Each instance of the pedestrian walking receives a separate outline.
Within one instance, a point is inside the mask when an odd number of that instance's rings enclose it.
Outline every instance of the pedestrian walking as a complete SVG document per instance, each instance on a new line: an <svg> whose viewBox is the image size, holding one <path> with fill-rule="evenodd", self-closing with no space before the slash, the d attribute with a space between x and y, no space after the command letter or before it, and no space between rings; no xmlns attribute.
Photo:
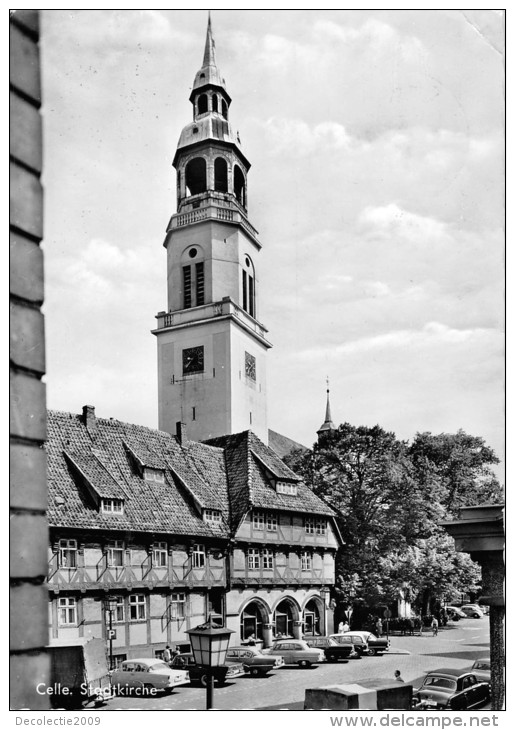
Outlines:
<svg viewBox="0 0 515 730"><path fill-rule="evenodd" d="M404 682L403 677L402 679L400 670L395 670L394 675L396 681Z"/></svg>
<svg viewBox="0 0 515 730"><path fill-rule="evenodd" d="M438 631L439 625L438 620L434 615L432 618L431 624L433 636L437 636L438 635Z"/></svg>
<svg viewBox="0 0 515 730"><path fill-rule="evenodd" d="M383 630L382 625L382 621L379 617L376 622L375 629L376 627L376 633L379 638L382 637Z"/></svg>
<svg viewBox="0 0 515 730"><path fill-rule="evenodd" d="M349 625L347 621L344 622L346 623L340 624L342 627L340 633L345 633L349 631L350 629Z"/></svg>
<svg viewBox="0 0 515 730"><path fill-rule="evenodd" d="M172 661L172 655L169 644L168 646L167 644L163 652L163 661L168 664Z"/></svg>

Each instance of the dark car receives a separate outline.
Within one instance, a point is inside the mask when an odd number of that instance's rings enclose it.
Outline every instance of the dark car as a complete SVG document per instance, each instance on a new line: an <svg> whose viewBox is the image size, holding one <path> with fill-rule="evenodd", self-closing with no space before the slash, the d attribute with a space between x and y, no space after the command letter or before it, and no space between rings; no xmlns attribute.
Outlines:
<svg viewBox="0 0 515 730"><path fill-rule="evenodd" d="M389 650L390 640L384 637L378 637L370 631L350 631L346 633L352 637L360 637L368 646L368 651L366 652L369 656L380 655Z"/></svg>
<svg viewBox="0 0 515 730"><path fill-rule="evenodd" d="M307 636L303 638L310 647L322 649L328 662L333 662L342 661L346 662L350 659L357 658L361 658L358 653L354 648L352 641L345 643L339 643L332 638L328 637L319 637Z"/></svg>
<svg viewBox="0 0 515 730"><path fill-rule="evenodd" d="M207 677L206 668L196 663L194 657L193 653L183 653L174 657L170 664L171 669L186 669L189 673L190 682L198 682L204 686L207 684ZM244 674L244 669L242 663L231 663L212 668L214 679L218 685L223 685L227 680L235 678Z"/></svg>
<svg viewBox="0 0 515 730"><path fill-rule="evenodd" d="M270 671L284 666L284 659L280 656L271 656L267 654L263 654L261 650L255 646L234 646L227 649L226 660L227 663L239 663L243 665L245 671L253 675L265 675Z"/></svg>
<svg viewBox="0 0 515 730"><path fill-rule="evenodd" d="M444 668L431 671L427 675L422 685L418 690L414 690L413 703L415 709L434 710L466 710L478 707L486 703L490 697L489 682L479 681L475 675L469 671Z"/></svg>
<svg viewBox="0 0 515 730"><path fill-rule="evenodd" d="M368 653L368 645L365 640L361 637L357 635L352 635L348 632L340 634L331 634L330 637L331 638L338 643L342 644L346 644L351 643L358 654L360 658Z"/></svg>

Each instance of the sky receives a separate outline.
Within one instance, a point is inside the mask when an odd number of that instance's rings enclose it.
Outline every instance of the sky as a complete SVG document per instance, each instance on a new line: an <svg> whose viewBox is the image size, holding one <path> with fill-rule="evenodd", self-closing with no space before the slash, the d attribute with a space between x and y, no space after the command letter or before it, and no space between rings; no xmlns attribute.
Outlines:
<svg viewBox="0 0 515 730"><path fill-rule="evenodd" d="M333 422L381 427L410 442L418 432L453 433L460 429L483 438L504 462L504 20L500 10L214 10L211 14L217 61L232 98L230 120L252 165L248 181L249 216L263 246L257 266L259 315L272 343L267 369L269 427L310 447L325 416L326 376L330 383ZM175 207L175 172L171 164L181 129L192 120L189 92L203 56L207 17L206 10L44 10L41 46L44 134L46 380L48 408L79 413L85 403L96 406L97 415L157 428L157 344L152 333L157 312L167 309L165 231Z"/></svg>

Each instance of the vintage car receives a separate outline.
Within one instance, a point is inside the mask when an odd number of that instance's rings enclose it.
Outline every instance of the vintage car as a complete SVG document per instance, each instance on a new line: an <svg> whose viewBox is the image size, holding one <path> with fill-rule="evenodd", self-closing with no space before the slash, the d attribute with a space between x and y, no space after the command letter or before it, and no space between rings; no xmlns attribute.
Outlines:
<svg viewBox="0 0 515 730"><path fill-rule="evenodd" d="M284 660L282 656L271 656L262 652L258 647L249 645L245 646L229 646L226 657L226 663L238 663L243 664L244 670L252 675L265 675L270 671L284 666Z"/></svg>
<svg viewBox="0 0 515 730"><path fill-rule="evenodd" d="M334 639L336 642L344 644L351 642L353 645L355 650L358 654L361 657L368 654L368 645L364 639L360 636L356 634L351 636L350 632L346 632L339 634L331 634L330 638Z"/></svg>
<svg viewBox="0 0 515 730"><path fill-rule="evenodd" d="M385 637L378 637L370 631L356 631L352 630L346 633L352 637L360 637L368 645L368 649L366 653L370 656L381 655L389 650L390 640Z"/></svg>
<svg viewBox="0 0 515 730"><path fill-rule="evenodd" d="M478 680L486 681L490 683L491 677L491 671L490 658L488 657L476 659L469 671L475 675Z"/></svg>
<svg viewBox="0 0 515 730"><path fill-rule="evenodd" d="M339 643L332 638L323 636L314 637L312 636L307 636L303 638L310 647L314 648L323 649L326 661L331 662L335 662L342 661L346 662L350 659L357 659L362 658L354 648L352 641L345 643Z"/></svg>
<svg viewBox="0 0 515 730"><path fill-rule="evenodd" d="M136 658L123 661L120 666L111 672L111 687L116 689L119 694L139 696L153 696L159 690L169 693L176 687L190 683L188 670L171 668L162 660L155 658Z"/></svg>
<svg viewBox="0 0 515 730"><path fill-rule="evenodd" d="M305 668L324 661L325 655L323 649L311 648L304 640L296 639L280 639L275 641L272 647L263 651L270 656L282 656L284 660L285 665L296 665Z"/></svg>
<svg viewBox="0 0 515 730"><path fill-rule="evenodd" d="M455 606L447 606L445 609L449 618L454 621L458 621L463 618L467 618L467 614L465 613L459 608Z"/></svg>
<svg viewBox="0 0 515 730"><path fill-rule="evenodd" d="M196 663L193 653L183 653L174 657L170 665L173 669L184 668L189 672L190 682L199 682L203 687L207 685L208 676L205 667ZM242 663L230 663L211 668L216 683L219 687L227 681L243 675L245 672Z"/></svg>
<svg viewBox="0 0 515 730"><path fill-rule="evenodd" d="M414 690L413 699L413 709L434 710L466 710L478 707L486 703L490 697L489 682L479 681L475 675L469 671L454 669L444 668L431 671L427 675L422 685L418 690Z"/></svg>
<svg viewBox="0 0 515 730"><path fill-rule="evenodd" d="M484 612L481 607L477 604L465 604L460 607L463 612L469 617L476 618L483 618Z"/></svg>

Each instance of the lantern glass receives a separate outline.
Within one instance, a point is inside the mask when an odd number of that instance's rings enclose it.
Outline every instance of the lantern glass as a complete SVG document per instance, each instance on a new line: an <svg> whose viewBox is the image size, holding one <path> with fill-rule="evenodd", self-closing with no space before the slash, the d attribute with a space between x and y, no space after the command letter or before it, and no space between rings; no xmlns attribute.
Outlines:
<svg viewBox="0 0 515 730"><path fill-rule="evenodd" d="M104 602L105 610L111 612L115 611L117 607L117 599L112 597L104 600Z"/></svg>
<svg viewBox="0 0 515 730"><path fill-rule="evenodd" d="M187 631L190 639L193 654L196 662L207 667L216 667L224 664L231 634L235 632L231 630L212 625L211 618L207 623L196 628Z"/></svg>

